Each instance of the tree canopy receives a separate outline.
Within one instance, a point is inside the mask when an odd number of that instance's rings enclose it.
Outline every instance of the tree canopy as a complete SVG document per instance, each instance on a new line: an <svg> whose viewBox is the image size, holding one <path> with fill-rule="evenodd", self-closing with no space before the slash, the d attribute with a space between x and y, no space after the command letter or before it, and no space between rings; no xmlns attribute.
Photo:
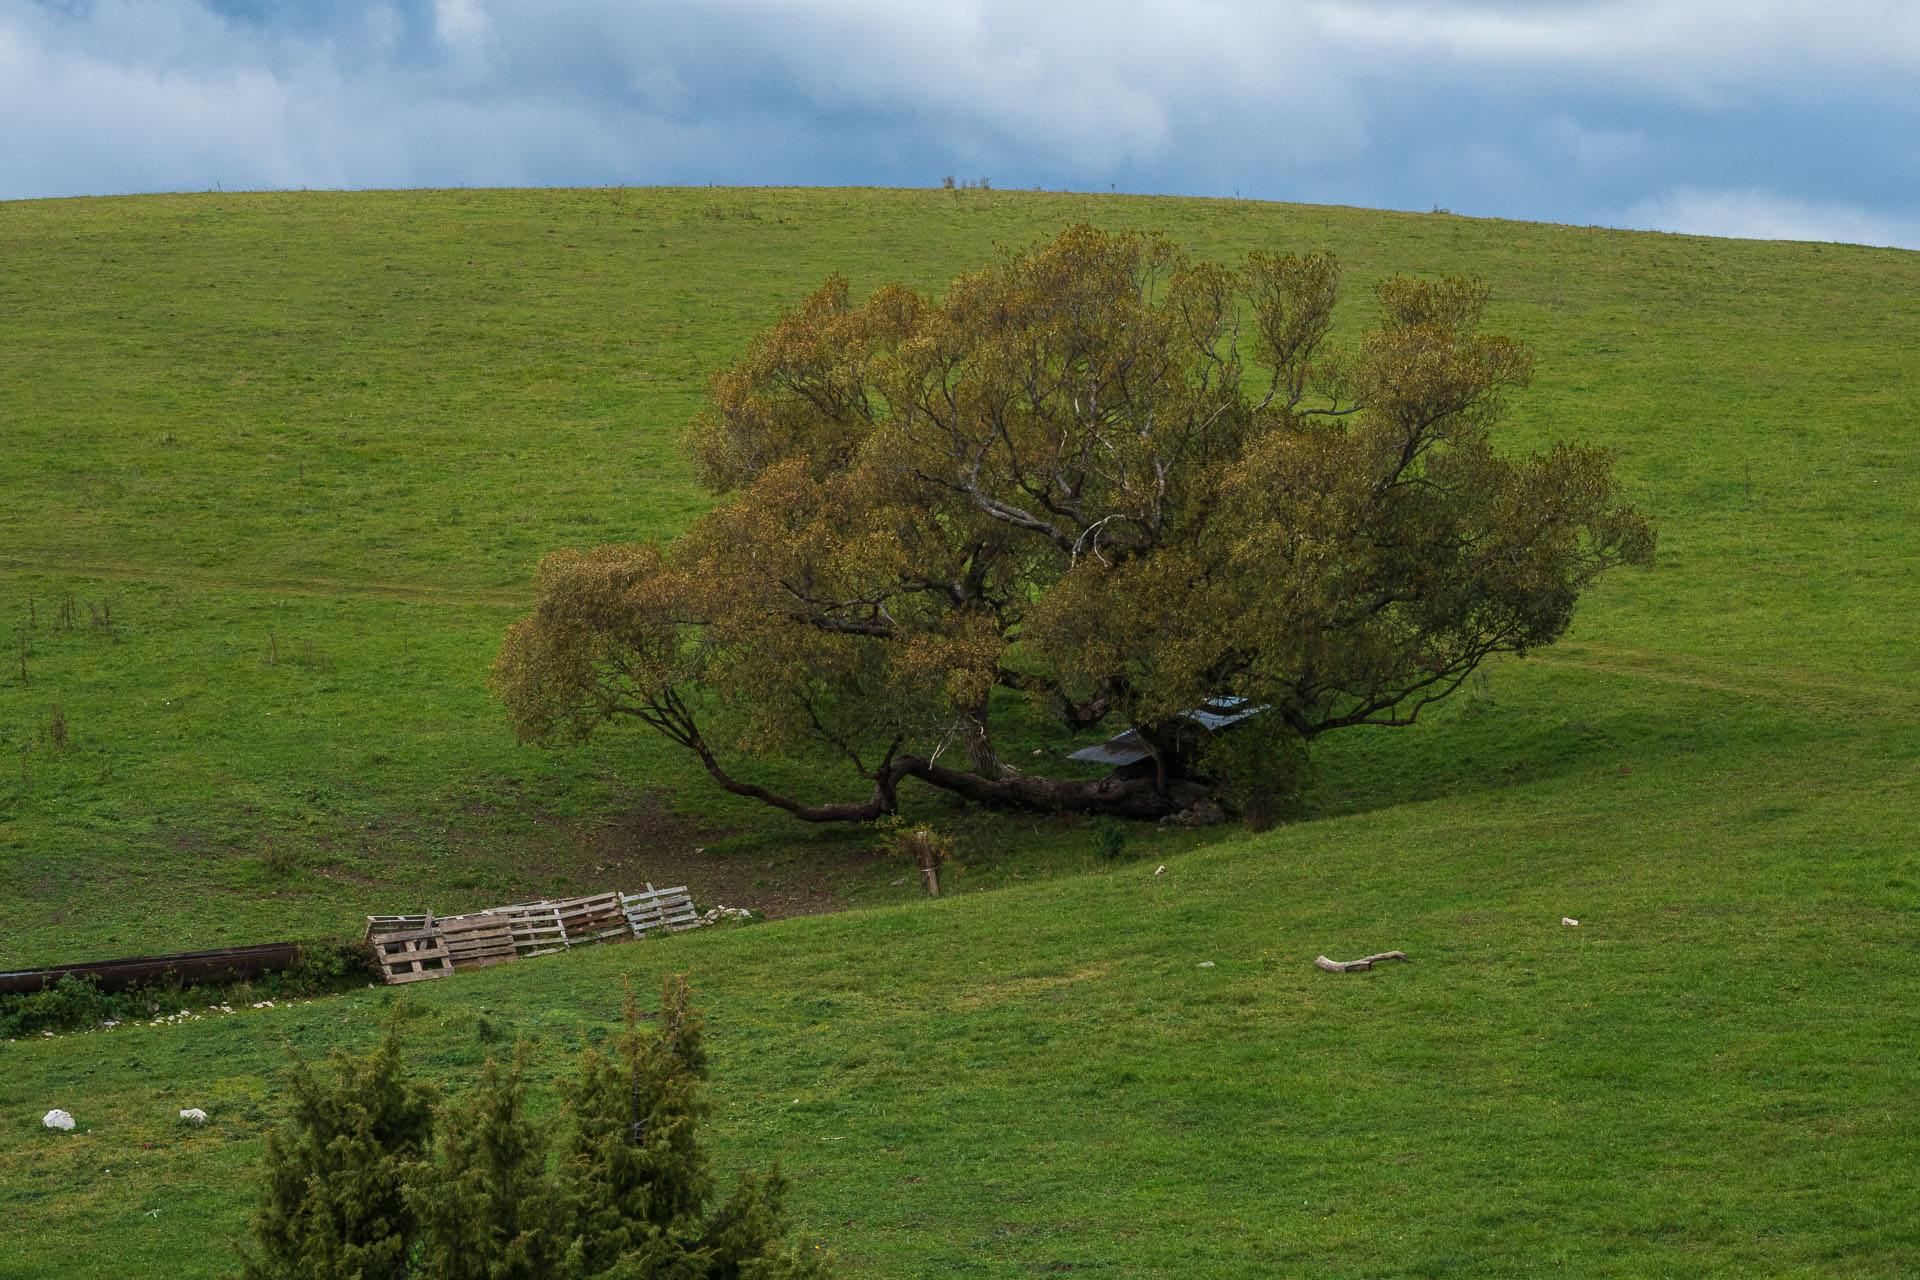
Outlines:
<svg viewBox="0 0 1920 1280"><path fill-rule="evenodd" d="M1331 341L1339 273L1331 254L1252 254L1237 269L1193 259L1164 238L1073 227L1049 244L959 277L938 301L894 284L857 303L838 275L759 336L739 362L715 375L688 442L718 505L672 543L555 551L539 567L536 609L508 631L494 674L516 730L529 740L586 735L613 718L636 718L695 753L720 785L812 821L865 820L894 810L908 777L985 802L1153 817L1188 809L1219 787L1195 707L1260 707L1263 730L1303 742L1342 726L1408 724L1494 653L1523 653L1563 635L1582 589L1613 565L1651 562L1655 537L1645 517L1621 500L1606 451L1570 444L1519 458L1496 453L1490 433L1533 366L1524 346L1481 331L1489 290L1476 280L1390 278L1375 287L1376 324L1346 345ZM1075 729L1131 727L1147 757L1094 780L1023 772L1001 757L995 719L1022 699ZM814 804L741 780L734 762L805 747L826 748L862 781L860 798Z"/></svg>

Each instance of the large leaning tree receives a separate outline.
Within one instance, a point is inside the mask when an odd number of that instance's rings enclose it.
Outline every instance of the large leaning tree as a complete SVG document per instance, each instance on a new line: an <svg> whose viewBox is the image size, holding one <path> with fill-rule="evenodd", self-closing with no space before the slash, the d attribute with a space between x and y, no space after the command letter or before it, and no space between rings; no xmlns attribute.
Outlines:
<svg viewBox="0 0 1920 1280"><path fill-rule="evenodd" d="M673 542L555 551L540 565L536 609L509 630L493 676L519 734L531 740L584 736L611 719L633 717L695 754L720 786L814 822L868 820L895 811L908 778L985 803L1156 818L1195 806L1221 784L1194 708L1261 708L1261 732L1302 742L1347 725L1408 725L1491 655L1549 644L1566 630L1581 590L1612 565L1651 562L1655 538L1644 516L1621 502L1605 451L1570 444L1521 458L1497 453L1489 436L1510 390L1528 383L1532 357L1519 344L1480 332L1488 291L1476 281L1391 279L1377 287L1378 323L1351 345L1330 342L1338 273L1332 256L1253 253L1238 270L1195 260L1162 238L1081 228L956 280L942 300L890 285L856 304L838 276L759 336L739 363L715 376L689 442L718 505ZM1075 729L1131 727L1145 757L1093 780L1031 773L1003 759L995 721L1022 699ZM845 763L858 797L825 803L779 793L741 777L754 762L811 744Z"/></svg>

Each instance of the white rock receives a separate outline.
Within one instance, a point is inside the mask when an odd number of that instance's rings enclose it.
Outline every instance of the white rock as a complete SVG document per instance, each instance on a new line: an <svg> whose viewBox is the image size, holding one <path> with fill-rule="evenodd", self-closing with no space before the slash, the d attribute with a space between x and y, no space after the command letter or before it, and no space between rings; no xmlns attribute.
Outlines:
<svg viewBox="0 0 1920 1280"><path fill-rule="evenodd" d="M43 1118L43 1125L51 1129L70 1131L75 1128L75 1120L70 1114L61 1109L55 1109L48 1112Z"/></svg>
<svg viewBox="0 0 1920 1280"><path fill-rule="evenodd" d="M1571 918L1563 917L1561 923L1565 926L1578 926L1579 922L1578 920Z"/></svg>
<svg viewBox="0 0 1920 1280"><path fill-rule="evenodd" d="M205 1124L208 1118L206 1112L200 1108L186 1108L179 1112L180 1118L196 1124Z"/></svg>
<svg viewBox="0 0 1920 1280"><path fill-rule="evenodd" d="M1210 961L1199 962L1196 967L1216 967L1215 962L1208 960Z"/></svg>

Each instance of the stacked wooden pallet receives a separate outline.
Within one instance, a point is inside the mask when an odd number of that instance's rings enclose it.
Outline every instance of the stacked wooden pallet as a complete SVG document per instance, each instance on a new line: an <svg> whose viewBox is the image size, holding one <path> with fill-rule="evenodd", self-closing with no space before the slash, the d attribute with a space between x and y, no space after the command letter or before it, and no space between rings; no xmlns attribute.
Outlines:
<svg viewBox="0 0 1920 1280"><path fill-rule="evenodd" d="M524 959L568 949L569 943L557 904L545 901L499 907L498 912L510 920L512 941L517 954Z"/></svg>
<svg viewBox="0 0 1920 1280"><path fill-rule="evenodd" d="M516 959L516 950L509 917L493 911L486 911L467 915L441 918L438 922L454 967L458 969L483 967Z"/></svg>
<svg viewBox="0 0 1920 1280"><path fill-rule="evenodd" d="M699 927L702 922L696 912L688 890L684 886L658 891L649 883L644 893L619 896L626 922L635 938L645 938L647 931L676 932Z"/></svg>
<svg viewBox="0 0 1920 1280"><path fill-rule="evenodd" d="M368 916L367 936L373 945L386 982L397 984L448 976L454 968L437 920L429 913L416 916Z"/></svg>
<svg viewBox="0 0 1920 1280"><path fill-rule="evenodd" d="M561 921L571 945L626 937L629 931L622 909L620 892L609 892L601 894L564 900L559 903Z"/></svg>
<svg viewBox="0 0 1920 1280"><path fill-rule="evenodd" d="M473 968L552 953L604 941L645 937L648 932L676 932L701 926L686 886L657 890L650 883L643 894L613 892L517 904L461 916L437 917L431 915L369 916L366 936L374 943L387 983L401 983L448 976L457 969Z"/></svg>

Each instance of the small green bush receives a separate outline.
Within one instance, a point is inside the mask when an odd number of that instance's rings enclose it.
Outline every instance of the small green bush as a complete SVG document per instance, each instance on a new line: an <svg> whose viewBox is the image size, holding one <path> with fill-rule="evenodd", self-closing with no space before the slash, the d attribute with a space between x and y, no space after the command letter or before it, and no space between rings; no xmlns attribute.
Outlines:
<svg viewBox="0 0 1920 1280"><path fill-rule="evenodd" d="M410 1192L417 1184L434 1123L433 1090L408 1080L400 1054L399 1011L389 1016L380 1046L364 1058L334 1050L329 1077L318 1077L305 1062L296 1061L290 1085L292 1108L287 1120L269 1135L262 1173L263 1193L251 1226L259 1256L243 1254L242 1280L402 1280L410 1275L419 1221Z"/></svg>
<svg viewBox="0 0 1920 1280"><path fill-rule="evenodd" d="M1255 715L1212 737L1205 759L1205 768L1216 780L1216 795L1224 807L1241 817L1253 830L1265 831L1296 810L1311 778L1311 762L1306 741L1277 715Z"/></svg>
<svg viewBox="0 0 1920 1280"><path fill-rule="evenodd" d="M48 1031L56 1032L100 1024L108 1020L136 1016L131 1010L134 1000L126 998L129 993L112 994L103 992L91 981L68 973L53 985L36 992L12 994L0 998L0 1038L11 1039ZM143 1011L153 998L144 994L137 999Z"/></svg>
<svg viewBox="0 0 1920 1280"><path fill-rule="evenodd" d="M268 974L254 982L255 988L276 999L287 996L329 993L351 986L358 986L380 977L377 958L371 943L364 939L328 940L300 943L293 966L284 972Z"/></svg>
<svg viewBox="0 0 1920 1280"><path fill-rule="evenodd" d="M441 1280L542 1280L557 1275L562 1241L557 1202L546 1174L547 1140L545 1132L526 1118L524 1073L530 1053L524 1040L507 1066L489 1058L483 1068L480 1083L464 1104L450 1105L439 1115L439 1139L432 1174L409 1189L409 1202L421 1226L421 1244L415 1274Z"/></svg>
<svg viewBox="0 0 1920 1280"><path fill-rule="evenodd" d="M405 1079L398 1036L406 1005L395 1006L378 1049L361 1059L335 1051L328 1080L296 1064L290 1115L269 1138L261 1204L253 1219L254 1254L243 1253L243 1280L743 1280L798 1280L825 1275L822 1257L808 1242L787 1239L783 1206L786 1184L777 1167L765 1177L742 1175L732 1196L714 1206L715 1183L698 1124L710 1109L700 1087L708 1074L701 1027L682 977L669 977L654 1032L645 1033L632 995L610 1054L587 1048L566 1094L567 1118L552 1162L552 1137L526 1117L524 1075L530 1052L524 1041L507 1067L489 1059L474 1093L461 1104L430 1108L431 1093Z"/></svg>

